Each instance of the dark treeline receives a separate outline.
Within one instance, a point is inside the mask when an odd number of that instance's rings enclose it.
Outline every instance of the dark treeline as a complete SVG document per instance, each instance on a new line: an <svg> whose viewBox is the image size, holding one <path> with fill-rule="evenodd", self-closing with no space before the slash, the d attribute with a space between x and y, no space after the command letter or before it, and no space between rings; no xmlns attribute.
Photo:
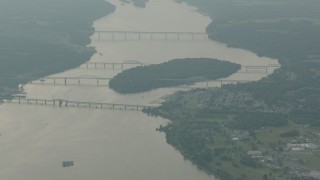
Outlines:
<svg viewBox="0 0 320 180"><path fill-rule="evenodd" d="M19 83L26 83L26 81L16 80L12 78L36 78L63 71L76 66L90 59L95 50L92 48L85 47L90 43L90 35L95 31L92 27L93 21L113 11L115 7L103 0L32 0L28 1L20 0L11 0L9 1L0 1L0 64L0 98L9 98L15 90Z"/></svg>
<svg viewBox="0 0 320 180"><path fill-rule="evenodd" d="M178 59L172 60L168 62L160 64L134 68L124 71L115 76L109 83L110 87L114 90L121 93L137 93L147 91L158 88L175 86L180 85L187 84L209 80L214 80L220 78L227 77L241 68L240 65L232 63L225 61L220 61L215 59L199 58L189 58L187 59Z"/></svg>
<svg viewBox="0 0 320 180"><path fill-rule="evenodd" d="M320 25L318 22L319 17L320 1L314 0L307 1L289 0L268 1L256 0L252 0L244 2L237 0L228 0L224 1L212 0L201 0L197 1L187 0L182 0L199 7L201 11L211 16L214 20L207 28L210 38L226 43L230 46L238 47L250 50L262 56L277 58L283 67L269 78L279 83L265 84L245 84L232 87L237 91L242 90L252 93L255 97L264 101L272 106L301 107L290 109L293 111L299 111L307 108L313 112L318 112L320 109L319 83L320 79L319 75L320 69Z"/></svg>
<svg viewBox="0 0 320 180"><path fill-rule="evenodd" d="M213 21L206 29L211 39L226 43L230 46L251 50L259 55L278 59L282 67L266 79L274 83L252 83L232 85L226 85L222 89L206 90L196 90L188 92L180 92L170 96L162 106L147 112L154 115L160 115L173 121L169 126L159 128L166 132L167 141L180 151L185 157L206 171L214 174L221 179L262 179L253 176L255 173L264 173L269 171L258 166L255 161L247 156L246 150L257 150L263 143L255 133L267 128L270 133L273 128L280 127L284 130L274 140L273 144L279 143L281 138L293 138L302 134L293 128L291 124L307 124L313 128L320 127L319 113L320 109L320 25L320 1L316 0L301 1L297 0L278 0L274 1L252 0L245 1L237 0L179 0L199 7L199 11L212 17ZM237 146L231 139L234 130L246 131L251 140L243 140L242 146ZM281 175L290 179L295 179L284 170ZM276 156L281 146L274 149ZM263 179L268 179L268 175L264 174ZM222 165L231 164L227 168ZM192 141L186 144L187 139ZM217 162L218 157L222 160ZM256 145L252 141L257 141Z"/></svg>

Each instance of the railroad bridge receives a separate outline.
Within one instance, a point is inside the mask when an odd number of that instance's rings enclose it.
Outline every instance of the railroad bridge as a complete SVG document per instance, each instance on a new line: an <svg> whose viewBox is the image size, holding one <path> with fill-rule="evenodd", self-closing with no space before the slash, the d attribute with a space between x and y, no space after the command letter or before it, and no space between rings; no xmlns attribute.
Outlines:
<svg viewBox="0 0 320 180"><path fill-rule="evenodd" d="M67 107L84 108L105 109L117 110L134 111L141 111L144 109L149 109L155 107L155 106L140 105L136 104L115 103L92 102L78 101L73 101L62 99L37 99L19 98L15 98L17 99L11 99L6 101L9 103L21 104L36 105L61 107Z"/></svg>
<svg viewBox="0 0 320 180"><path fill-rule="evenodd" d="M108 31L99 30L95 31L95 33L97 35L97 39L100 40L113 41L144 40L208 40L208 34L204 32L163 32L143 31Z"/></svg>

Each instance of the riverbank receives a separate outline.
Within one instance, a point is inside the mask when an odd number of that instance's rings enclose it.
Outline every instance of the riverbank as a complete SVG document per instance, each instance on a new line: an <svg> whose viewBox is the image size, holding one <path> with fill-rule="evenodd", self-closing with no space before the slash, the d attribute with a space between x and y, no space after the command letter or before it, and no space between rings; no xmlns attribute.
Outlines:
<svg viewBox="0 0 320 180"><path fill-rule="evenodd" d="M206 30L210 38L225 43L229 46L247 49L256 53L261 56L276 58L282 66L278 71L267 78L276 82L272 84L263 84L259 85L251 84L242 85L234 87L239 90L243 90L252 94L255 98L265 101L271 106L277 106L287 108L294 105L294 111L304 111L310 107L312 112L318 112L320 106L316 105L320 100L319 93L313 91L319 88L319 84L320 78L318 74L320 70L320 48L320 41L318 37L320 33L320 27L314 18L320 18L320 14L316 7L320 7L320 3L316 1L300 3L283 0L278 3L273 2L261 3L248 2L241 5L236 6L237 2L232 0L225 2L203 0L199 2L184 0L182 1L187 2L198 7L200 11L211 17L214 21L208 26ZM308 11L304 11L300 9L308 9ZM285 7L291 7L290 9Z"/></svg>
<svg viewBox="0 0 320 180"><path fill-rule="evenodd" d="M8 179L19 179L24 178L37 180L48 179L102 179L106 177L113 179L128 179L139 180L144 179L161 180L165 179L210 180L215 178L199 170L188 161L183 158L180 153L167 144L163 133L155 132L156 128L167 123L166 119L151 117L138 112L108 111L102 111L98 109L81 109L64 107L59 108L44 106L29 106L6 104L0 107L1 123L1 144L2 160L0 164L1 170L1 177ZM114 62L121 63L127 60L137 60L147 64L155 64L162 63L170 59L193 57L204 57L222 59L226 59L242 65L262 65L275 64L276 60L258 57L254 54L243 50L228 48L222 44L211 41L107 41L100 41L92 37L92 46L96 46L97 53L92 57L91 62ZM185 5L178 4L171 0L153 0L148 4L146 9L136 8L131 5L123 5L118 1L110 1L117 5L117 9L114 13L95 22L94 27L100 30L110 30L175 31L181 32L185 31L204 32L205 28L209 22L208 18L194 12L195 8ZM133 95L122 95L114 92L107 87L91 86L51 86L35 84L28 84L24 86L27 98L62 99L92 102L106 102L136 104L159 104L159 99L178 90L178 88L165 88ZM96 70L79 68L53 75L63 77L112 77L122 70ZM236 73L229 78L240 80L255 80L267 76L267 74L243 73ZM64 168L60 165L65 161L74 161L75 166L70 168ZM181 89L188 90L192 88L188 86Z"/></svg>
<svg viewBox="0 0 320 180"><path fill-rule="evenodd" d="M45 1L33 0L34 2L28 2L20 0L15 0L11 1L1 1L0 4L1 17L0 22L2 26L0 36L1 40L0 45L0 99L7 98L11 98L18 90L18 84L24 84L31 80L52 74L62 72L68 69L76 67L89 60L95 52L94 47L86 47L90 42L90 37L94 31L92 27L93 21L114 11L114 6L104 0L66 1L61 0L55 1Z"/></svg>
<svg viewBox="0 0 320 180"><path fill-rule="evenodd" d="M266 3L261 1L260 3L248 2L240 4L236 1L184 1L199 7L199 11L211 17L214 21L208 26L207 31L211 39L226 43L230 46L247 49L262 55L279 59L282 67L266 79L273 83L251 83L225 86L219 90L196 90L184 93L177 93L169 97L162 106L149 113L163 116L173 121L169 126L160 128L166 133L167 141L177 149L187 158L206 171L214 174L222 179L233 179L237 178L244 179L271 179L277 176L290 178L310 176L307 171L314 170L319 171L319 167L315 165L315 159L319 160L317 154L308 154L310 149L295 155L301 168L295 172L295 165L290 164L290 148L284 151L290 143L298 141L296 136L284 137L291 132L298 131L302 138L298 144L307 143L319 145L316 134L320 131L318 115L320 108L319 83L320 79L319 75L320 69L319 38L315 38L320 34L320 29L314 18L320 16L315 7L319 7L320 3L316 1L301 3L282 0L281 4L270 2ZM260 153L259 158L253 157L252 153ZM274 132L273 138L265 138ZM301 130L302 126L308 128ZM305 11L300 9L310 9Z"/></svg>
<svg viewBox="0 0 320 180"><path fill-rule="evenodd" d="M276 112L260 108L255 106L264 102L257 102L247 94L243 93L232 94L223 89L208 90L204 89L196 89L191 91L176 93L168 97L163 105L157 108L144 111L150 115L160 116L172 121L168 126L160 126L159 131L166 133L166 138L167 142L177 149L187 159L191 160L200 169L221 179L262 179L285 178L291 179L301 177L308 177L313 180L312 176L309 172L320 170L317 162L319 162L319 152L320 143L318 134L320 129L315 127L302 125L295 122L285 114L281 112ZM241 99L246 99L244 104Z"/></svg>

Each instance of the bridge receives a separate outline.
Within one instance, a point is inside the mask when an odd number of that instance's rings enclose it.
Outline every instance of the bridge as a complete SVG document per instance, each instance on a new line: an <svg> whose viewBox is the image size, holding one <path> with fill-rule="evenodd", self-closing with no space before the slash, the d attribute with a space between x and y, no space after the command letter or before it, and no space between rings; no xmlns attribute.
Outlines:
<svg viewBox="0 0 320 180"><path fill-rule="evenodd" d="M30 84L43 85L54 85L73 86L108 86L109 81L113 78L101 78L89 77L91 78L85 77L47 77L37 80L31 81ZM208 80L210 79L201 80L201 79L197 82L207 82L207 84L210 82L214 83L218 83L222 86L223 84L238 83L245 83L250 82L252 81L246 80L235 80L231 79L221 80ZM155 79L155 81L183 81L190 82L190 79Z"/></svg>
<svg viewBox="0 0 320 180"><path fill-rule="evenodd" d="M245 66L241 66L241 69L244 69L246 73L260 71L266 73L264 74L268 74L270 69L280 68L281 66L276 64L274 65L269 65L253 66L249 66L251 65Z"/></svg>
<svg viewBox="0 0 320 180"><path fill-rule="evenodd" d="M110 70L108 69L116 70L118 69L123 70L127 67L131 68L132 67L143 66L152 65L147 63L142 63L138 61L133 60L129 60L121 63L117 62L88 62L83 64L78 67L78 69L99 69Z"/></svg>
<svg viewBox="0 0 320 180"><path fill-rule="evenodd" d="M33 80L36 78L15 78L13 79L20 80L30 80L29 84L44 85L53 85L74 86L109 86L109 81L113 78L92 77L45 77L37 80ZM219 83L220 85L221 86L225 84L245 83L252 82L254 82L250 80L246 80L226 79L211 80L209 79L199 79L198 81L194 81L194 83L199 83L203 82L207 83L207 87L209 87L209 83ZM184 81L189 84L191 79L156 79L154 81ZM260 82L265 82L269 83L272 81L257 81Z"/></svg>
<svg viewBox="0 0 320 180"><path fill-rule="evenodd" d="M92 77L45 77L38 80L36 80L30 81L30 84L34 84L51 85L61 85L68 86L72 85L93 86L108 86L108 84L111 78Z"/></svg>
<svg viewBox="0 0 320 180"><path fill-rule="evenodd" d="M15 99L7 100L8 103L22 104L35 105L51 106L62 107L69 107L84 108L105 109L119 110L132 111L141 111L144 109L149 109L157 106L149 106L143 105L129 104L109 103L93 102L75 101L71 101L63 99L51 99L53 100L45 99L34 99L22 98L19 98Z"/></svg>
<svg viewBox="0 0 320 180"><path fill-rule="evenodd" d="M131 68L133 67L142 66L155 65L153 64L143 63L139 61L133 60L128 60L130 61L125 61L121 63L117 62L89 62L85 63L78 67L78 69L96 69L96 70L100 69L105 70L111 70L109 69L115 70L119 70L117 69L123 70L127 67ZM274 64L276 65L262 65L258 66L244 65L241 66L241 70L243 70L243 72L250 73L259 73L268 74L271 69L279 68L282 66Z"/></svg>
<svg viewBox="0 0 320 180"><path fill-rule="evenodd" d="M190 40L208 40L208 34L204 32L162 32L142 31L108 31L98 30L94 32L97 34L97 38L98 40L117 41L138 40Z"/></svg>

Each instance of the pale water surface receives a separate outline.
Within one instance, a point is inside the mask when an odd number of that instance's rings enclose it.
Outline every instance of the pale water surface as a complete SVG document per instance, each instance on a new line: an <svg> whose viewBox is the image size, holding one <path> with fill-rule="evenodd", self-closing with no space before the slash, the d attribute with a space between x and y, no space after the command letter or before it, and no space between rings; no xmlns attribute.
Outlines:
<svg viewBox="0 0 320 180"><path fill-rule="evenodd" d="M162 180L166 179L179 180L206 180L215 178L200 171L188 161L184 160L180 153L166 143L164 134L154 131L158 127L169 122L165 119L150 117L140 112L135 112L77 108L60 108L56 107L10 104L0 105L0 179L18 180L22 179L39 180L79 180L98 179L123 180L127 179L136 180ZM95 62L122 62L128 60L137 60L144 63L161 63L175 58L198 57L208 57L228 60L244 65L262 65L277 64L276 60L264 57L259 57L253 53L239 49L229 48L223 44L211 41L183 41L171 40L116 41L98 40L95 34L91 45L96 47L98 53L94 55L90 61ZM206 27L211 22L209 18L198 13L196 8L183 4L176 3L172 0L151 0L145 8L137 8L130 4L122 4L116 0L109 1L117 7L115 13L96 21L93 26L98 30L162 31L204 32ZM161 97L172 93L178 90L190 89L192 87L186 86L159 89L144 93L129 95L120 95L107 87L85 86L41 85L29 84L24 86L27 98L63 99L84 101L155 105L162 101ZM80 77L112 77L122 70L88 70L80 68L67 71L53 76ZM262 73L246 73L240 72L233 75L228 79L257 80L267 75ZM62 161L74 161L76 166L68 168L62 168ZM206 86L203 82L193 86L195 87Z"/></svg>

